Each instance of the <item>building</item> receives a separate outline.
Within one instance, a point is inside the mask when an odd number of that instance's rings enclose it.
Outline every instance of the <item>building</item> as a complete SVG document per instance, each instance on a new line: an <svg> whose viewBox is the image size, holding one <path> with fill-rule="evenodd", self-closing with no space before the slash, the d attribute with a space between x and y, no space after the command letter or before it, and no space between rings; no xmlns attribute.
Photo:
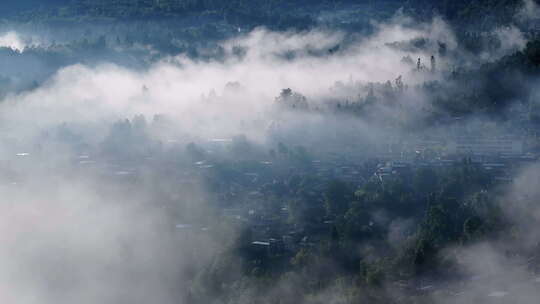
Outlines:
<svg viewBox="0 0 540 304"><path fill-rule="evenodd" d="M459 138L453 140L448 143L447 147L449 154L463 154L486 155L519 155L524 153L524 145L523 140L512 138L498 138L494 139L474 138Z"/></svg>

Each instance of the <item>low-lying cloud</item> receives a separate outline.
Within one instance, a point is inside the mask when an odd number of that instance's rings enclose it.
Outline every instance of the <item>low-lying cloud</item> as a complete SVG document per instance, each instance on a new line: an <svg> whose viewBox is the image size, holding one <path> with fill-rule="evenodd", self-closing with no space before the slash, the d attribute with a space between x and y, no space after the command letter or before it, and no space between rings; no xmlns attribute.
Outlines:
<svg viewBox="0 0 540 304"><path fill-rule="evenodd" d="M0 300L24 304L43 303L176 303L189 298L188 284L193 278L194 268L202 267L221 250L233 230L207 231L205 225L216 219L216 212L209 205L208 185L200 180L187 181L184 175L188 170L184 165L185 144L176 150L175 142L206 141L210 139L228 139L243 133L250 141L263 145L290 135L296 145L335 142L338 150L370 149L372 143L385 138L389 134L376 124L346 116L336 116L311 108L307 111L281 110L276 106L276 99L282 89L289 88L303 95L313 104L322 108L334 93L330 87L342 87L351 98L365 98L369 91L369 84L391 82L391 87L400 76L409 87L440 78L443 71L455 61L452 52L460 52L456 39L448 26L440 19L420 26L404 16L397 16L391 23L378 25L373 35L350 42L344 33L319 31L279 33L261 29L222 43L224 58L213 60L194 60L182 55L165 58L146 70L142 71L107 63L92 66L81 64L64 67L42 85L20 93L7 95L0 105L2 190L0 244ZM119 156L119 160L105 162L107 138L124 139L125 134L132 136L134 144L115 148L130 150L155 139L150 145L157 150L172 147L168 156L161 159L149 152L143 155L150 166ZM426 105L422 95L411 89L398 108L383 108L384 118L404 116L406 109L420 109ZM513 28L499 32L507 50L522 47L524 40ZM154 127L151 134L137 131L135 125L123 129L122 122L140 114ZM26 43L12 31L0 37L0 45L22 52ZM439 59L436 72L426 67L432 55ZM158 128L160 114L165 114L171 124ZM198 230L194 238L177 231L186 228ZM426 39L420 48L408 46L416 39ZM399 238L400 227L409 223L396 223L395 239ZM133 185L127 182L135 172L140 173ZM419 72L415 63L419 57L424 64ZM402 59L407 56L414 58L413 65ZM118 136L110 130L117 122ZM442 45L449 54L441 55ZM182 170L172 170L177 164Z"/></svg>
<svg viewBox="0 0 540 304"><path fill-rule="evenodd" d="M12 49L18 51L23 51L26 46L27 46L23 39L15 32L11 31L1 34L0 35L0 47L3 47Z"/></svg>

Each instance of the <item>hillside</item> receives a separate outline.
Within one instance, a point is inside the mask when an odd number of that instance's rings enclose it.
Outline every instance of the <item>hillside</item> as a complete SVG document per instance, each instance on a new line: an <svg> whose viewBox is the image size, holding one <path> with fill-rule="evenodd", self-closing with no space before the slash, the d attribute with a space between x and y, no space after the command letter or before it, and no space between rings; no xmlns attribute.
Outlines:
<svg viewBox="0 0 540 304"><path fill-rule="evenodd" d="M329 0L295 1L275 0L271 1L255 0L218 1L214 0L85 0L78 1L62 0L49 0L45 1L31 0L24 0L0 4L0 10L5 17L22 16L25 20L40 19L69 19L108 18L125 20L140 19L149 19L169 17L174 18L196 15L211 15L231 22L257 24L274 24L287 19L290 24L285 25L305 27L318 21L321 12L350 10L359 18L364 18L367 13L371 19L387 15L402 7L407 13L420 18L429 18L436 14L441 15L446 19L461 25L473 26L491 26L503 23L508 23L519 9L523 6L523 0L481 0L465 1L395 0L372 1L366 0L355 1L349 0L333 1Z"/></svg>

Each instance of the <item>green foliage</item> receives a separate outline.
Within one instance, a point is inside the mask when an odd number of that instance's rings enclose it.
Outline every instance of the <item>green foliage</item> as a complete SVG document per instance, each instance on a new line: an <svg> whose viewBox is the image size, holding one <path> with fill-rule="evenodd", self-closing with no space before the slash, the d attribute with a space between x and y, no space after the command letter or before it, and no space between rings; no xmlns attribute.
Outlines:
<svg viewBox="0 0 540 304"><path fill-rule="evenodd" d="M17 13L19 19L27 21L46 20L80 21L95 20L107 21L114 20L153 20L171 18L197 18L201 21L213 22L206 24L211 27L219 21L225 21L233 25L252 28L261 25L265 25L271 28L284 29L289 28L306 29L314 24L314 20L309 16L290 13L291 8L299 5L281 0L271 1L257 0L253 1L245 0L227 1L205 0L85 0L78 1L57 0L55 4L35 5L30 4L14 6L10 13ZM300 2L300 6L306 4ZM31 0L22 0L27 2Z"/></svg>
<svg viewBox="0 0 540 304"><path fill-rule="evenodd" d="M461 25L474 27L475 25L477 30L480 27L486 27L503 24L507 24L512 21L518 9L520 9L523 3L521 0L445 0L438 1L422 0L408 0L406 6L412 14L418 17L429 18L436 14L442 15L452 22ZM489 15L485 15L486 10L490 12Z"/></svg>
<svg viewBox="0 0 540 304"><path fill-rule="evenodd" d="M349 208L349 204L352 198L352 192L348 185L343 182L338 180L334 180L329 183L326 190L324 194L325 204L327 215L331 217L342 217Z"/></svg>
<svg viewBox="0 0 540 304"><path fill-rule="evenodd" d="M295 223L304 224L310 224L319 223L324 218L325 212L324 206L315 199L306 195L300 195L299 197L292 199L288 200L288 206L290 213L290 218L291 222Z"/></svg>
<svg viewBox="0 0 540 304"><path fill-rule="evenodd" d="M529 41L524 52L524 53L529 63L535 67L536 67L540 66L540 40L536 40L532 41Z"/></svg>
<svg viewBox="0 0 540 304"><path fill-rule="evenodd" d="M348 239L359 241L368 239L374 236L375 229L371 220L371 216L368 209L362 204L358 202L353 202L351 208L347 211L341 224L342 225L343 235Z"/></svg>
<svg viewBox="0 0 540 304"><path fill-rule="evenodd" d="M364 274L366 285L381 287L383 283L385 278L385 274L383 270L380 266L376 264L377 265L368 265L365 270L365 274Z"/></svg>
<svg viewBox="0 0 540 304"><path fill-rule="evenodd" d="M302 268L307 266L311 263L313 262L314 256L308 249L304 248L302 248L291 260L291 265Z"/></svg>
<svg viewBox="0 0 540 304"><path fill-rule="evenodd" d="M258 294L267 295L274 291L271 287L285 279L304 295L314 295L337 284L352 299L365 298L372 302L385 303L385 298L376 292L396 280L411 280L420 275L435 275L443 277L455 269L451 259L445 256L444 249L454 246L459 246L494 236L509 227L503 220L492 182L487 172L466 159L453 167L447 168L420 168L386 179L383 183L378 179L371 179L355 191L350 185L338 180L323 182L297 174L290 176L285 183L265 190L267 203L280 206L278 196L286 199L290 220L281 224L285 229L292 229L302 241L294 248L276 255L270 254L266 251L254 251L249 241L254 237L249 229L244 231L225 254L240 257L240 261L229 260L242 270L240 276L226 276L229 266L217 261L196 280L200 290L224 296L238 296L236 288L247 282L254 284ZM404 220L408 223L401 231L401 241L389 237L396 225ZM281 152L295 153L281 144Z"/></svg>

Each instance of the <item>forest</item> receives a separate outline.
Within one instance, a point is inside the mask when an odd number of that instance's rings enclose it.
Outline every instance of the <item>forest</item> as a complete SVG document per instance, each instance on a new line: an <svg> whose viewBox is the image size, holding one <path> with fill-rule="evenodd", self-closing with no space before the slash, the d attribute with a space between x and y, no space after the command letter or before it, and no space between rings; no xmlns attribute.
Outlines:
<svg viewBox="0 0 540 304"><path fill-rule="evenodd" d="M22 0L0 2L0 198L0 287L0 300L9 303L180 303L185 304L228 303L311 304L381 303L439 304L454 303L536 303L540 297L540 207L540 191L540 2L532 0L429 1L425 0L233 0Z"/></svg>

